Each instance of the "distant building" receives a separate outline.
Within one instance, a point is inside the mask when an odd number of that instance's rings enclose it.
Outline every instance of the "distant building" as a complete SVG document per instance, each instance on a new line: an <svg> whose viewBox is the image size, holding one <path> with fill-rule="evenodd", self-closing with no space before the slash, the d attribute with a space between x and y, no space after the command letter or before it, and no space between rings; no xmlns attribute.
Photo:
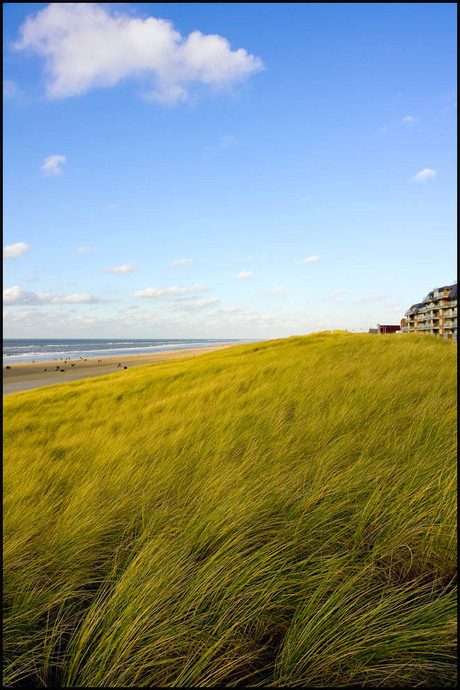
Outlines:
<svg viewBox="0 0 460 690"><path fill-rule="evenodd" d="M395 333L401 330L401 326L399 325L385 325L377 324L378 333L381 334Z"/></svg>
<svg viewBox="0 0 460 690"><path fill-rule="evenodd" d="M433 289L420 303L413 304L405 313L405 317L401 320L401 330L404 332L417 332L433 334L448 339L457 340L457 284L456 284Z"/></svg>
<svg viewBox="0 0 460 690"><path fill-rule="evenodd" d="M378 328L369 328L369 334L378 334Z"/></svg>

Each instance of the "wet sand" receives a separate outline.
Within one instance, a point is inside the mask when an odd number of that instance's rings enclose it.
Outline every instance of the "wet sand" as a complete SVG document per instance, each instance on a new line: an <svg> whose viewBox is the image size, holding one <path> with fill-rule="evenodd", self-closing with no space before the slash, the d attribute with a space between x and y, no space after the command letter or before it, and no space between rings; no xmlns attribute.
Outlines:
<svg viewBox="0 0 460 690"><path fill-rule="evenodd" d="M147 354L80 359L55 360L46 362L11 364L9 370L3 365L3 396L44 386L70 382L117 372L124 371L124 367L130 368L134 366L193 356L228 347L233 345L220 345L208 347L166 351Z"/></svg>

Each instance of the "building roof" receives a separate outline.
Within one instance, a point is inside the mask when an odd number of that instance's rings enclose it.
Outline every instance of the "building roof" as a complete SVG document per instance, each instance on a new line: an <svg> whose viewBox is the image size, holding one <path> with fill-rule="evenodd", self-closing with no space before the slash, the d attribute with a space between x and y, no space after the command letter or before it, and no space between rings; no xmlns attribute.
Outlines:
<svg viewBox="0 0 460 690"><path fill-rule="evenodd" d="M423 301L424 302L440 299L440 297L434 297L435 293L443 292L447 290L451 291L455 288L456 291L456 284L453 284L435 288L427 294Z"/></svg>
<svg viewBox="0 0 460 690"><path fill-rule="evenodd" d="M427 302L440 299L441 298L434 298L434 292L442 292L446 290L449 290L448 298L453 299L457 299L457 284L455 284L444 286L443 287L435 288L426 296L422 302L413 304L405 313L408 314L413 313L417 313L419 309L425 306Z"/></svg>

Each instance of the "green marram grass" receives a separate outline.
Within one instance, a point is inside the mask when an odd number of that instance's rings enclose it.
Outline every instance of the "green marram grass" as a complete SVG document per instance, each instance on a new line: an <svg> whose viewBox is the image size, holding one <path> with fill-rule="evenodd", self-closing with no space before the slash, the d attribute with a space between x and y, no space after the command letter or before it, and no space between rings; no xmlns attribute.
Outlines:
<svg viewBox="0 0 460 690"><path fill-rule="evenodd" d="M4 684L50 687L248 686L455 686L456 506L456 345L430 336L377 336L333 332L234 347L193 358L147 365L108 376L9 395L4 402Z"/></svg>

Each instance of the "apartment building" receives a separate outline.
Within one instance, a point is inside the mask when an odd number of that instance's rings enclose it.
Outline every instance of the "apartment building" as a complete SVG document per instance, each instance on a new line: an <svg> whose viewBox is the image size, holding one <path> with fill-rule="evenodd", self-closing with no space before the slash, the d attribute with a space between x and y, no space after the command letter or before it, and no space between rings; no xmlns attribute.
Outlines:
<svg viewBox="0 0 460 690"><path fill-rule="evenodd" d="M448 339L457 340L457 284L433 289L420 303L413 304L405 313L405 317L401 320L401 330L404 332L413 332L430 333Z"/></svg>

